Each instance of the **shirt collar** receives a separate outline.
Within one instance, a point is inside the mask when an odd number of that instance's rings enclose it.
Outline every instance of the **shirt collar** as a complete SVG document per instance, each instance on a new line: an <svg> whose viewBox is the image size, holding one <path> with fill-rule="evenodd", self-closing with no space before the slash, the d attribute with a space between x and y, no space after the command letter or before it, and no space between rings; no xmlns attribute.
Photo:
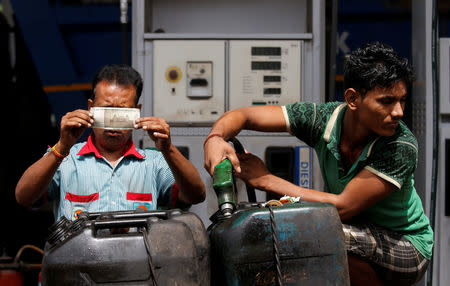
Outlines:
<svg viewBox="0 0 450 286"><path fill-rule="evenodd" d="M324 141L328 143L330 142L330 136L332 140L334 136L335 137L340 135L341 134L332 134L332 130L333 131L335 131L333 133L336 133L336 128L335 127L342 117L345 112L346 103L342 103L344 104L339 105L333 112L327 124L323 137ZM343 113L340 111L344 109Z"/></svg>
<svg viewBox="0 0 450 286"><path fill-rule="evenodd" d="M340 157L340 153L339 148L340 139L342 124L343 117L347 108L347 104L343 103L336 108L333 112L327 124L323 137L324 140L327 144L328 149L332 152L337 159L341 158ZM375 139L365 146L358 160L360 159L364 160L370 156L372 152L373 147L380 137L378 135Z"/></svg>
<svg viewBox="0 0 450 286"><path fill-rule="evenodd" d="M81 148L77 155L86 155L92 153L98 158L102 158L102 157L95 145L94 145L92 137L92 134L90 134L85 145ZM124 157L131 155L134 156L139 159L143 159L145 157L136 150L134 143L130 137L127 147L123 156Z"/></svg>

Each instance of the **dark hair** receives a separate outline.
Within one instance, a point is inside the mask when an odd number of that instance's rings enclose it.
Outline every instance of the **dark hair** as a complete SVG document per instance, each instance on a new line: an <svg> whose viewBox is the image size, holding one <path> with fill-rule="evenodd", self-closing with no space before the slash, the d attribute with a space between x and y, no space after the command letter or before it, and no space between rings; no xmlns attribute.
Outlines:
<svg viewBox="0 0 450 286"><path fill-rule="evenodd" d="M353 88L359 92L364 96L366 92L378 86L388 88L399 81L404 81L407 87L415 80L413 68L408 63L407 58L402 58L395 52L391 46L378 42L374 42L357 49L350 54L344 65L344 89Z"/></svg>
<svg viewBox="0 0 450 286"><path fill-rule="evenodd" d="M95 98L95 92L97 84L102 81L105 81L109 83L115 83L122 86L130 85L130 84L134 86L136 91L136 103L138 102L142 92L143 87L143 83L141 75L137 71L131 67L123 64L119 65L107 65L100 68L95 75L92 82L92 86L93 90L92 92L91 99L94 100Z"/></svg>

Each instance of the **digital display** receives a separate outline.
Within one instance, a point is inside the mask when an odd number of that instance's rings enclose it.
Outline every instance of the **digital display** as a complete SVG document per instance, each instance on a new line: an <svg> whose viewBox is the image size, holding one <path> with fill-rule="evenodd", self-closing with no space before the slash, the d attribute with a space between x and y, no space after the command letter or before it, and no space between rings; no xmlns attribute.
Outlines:
<svg viewBox="0 0 450 286"><path fill-rule="evenodd" d="M266 105L267 103L266 102L258 101L253 101L252 104L255 105Z"/></svg>
<svg viewBox="0 0 450 286"><path fill-rule="evenodd" d="M281 70L281 62L277 61L252 61L251 64L251 69L254 70Z"/></svg>
<svg viewBox="0 0 450 286"><path fill-rule="evenodd" d="M279 47L253 47L252 46L251 51L252 56L281 56L281 48Z"/></svg>
<svg viewBox="0 0 450 286"><path fill-rule="evenodd" d="M277 94L281 94L281 88L264 88L264 94L267 95Z"/></svg>
<svg viewBox="0 0 450 286"><path fill-rule="evenodd" d="M264 82L281 82L281 76L264 76Z"/></svg>

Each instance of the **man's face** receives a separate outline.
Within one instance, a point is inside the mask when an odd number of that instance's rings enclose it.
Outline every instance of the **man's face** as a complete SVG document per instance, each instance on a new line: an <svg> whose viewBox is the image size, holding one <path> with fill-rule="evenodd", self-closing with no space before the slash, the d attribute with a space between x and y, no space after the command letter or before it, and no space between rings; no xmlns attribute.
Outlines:
<svg viewBox="0 0 450 286"><path fill-rule="evenodd" d="M400 120L403 116L407 91L405 83L403 81L399 81L390 88L386 88L376 87L366 93L365 97L361 100L358 112L361 123L373 132L381 136L392 136L395 132Z"/></svg>
<svg viewBox="0 0 450 286"><path fill-rule="evenodd" d="M89 107L121 107L132 108L136 107L135 101L136 97L136 91L134 86L130 84L126 86L118 85L114 83L109 83L105 81L100 81L97 85L95 91L95 96L94 101L89 100ZM131 136L132 130L111 130L95 128L93 130L96 144L109 151L116 151L122 149L123 147Z"/></svg>

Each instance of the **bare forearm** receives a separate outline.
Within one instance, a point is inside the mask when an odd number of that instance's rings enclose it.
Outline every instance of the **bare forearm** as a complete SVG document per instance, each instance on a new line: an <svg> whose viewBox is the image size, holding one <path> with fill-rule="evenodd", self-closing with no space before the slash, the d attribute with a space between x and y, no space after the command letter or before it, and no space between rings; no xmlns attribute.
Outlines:
<svg viewBox="0 0 450 286"><path fill-rule="evenodd" d="M358 214L361 211L353 204L347 204L341 195L332 194L316 190L303 188L271 174L268 174L263 177L258 179L258 186L255 188L268 192L272 192L283 196L285 195L295 197L301 196L303 200L308 201L314 201L333 204L337 209L341 220L346 220Z"/></svg>
<svg viewBox="0 0 450 286"><path fill-rule="evenodd" d="M245 113L240 109L234 110L227 112L220 117L214 124L211 129L210 134L219 134L226 140L235 137L243 129L245 129L247 121Z"/></svg>
<svg viewBox="0 0 450 286"><path fill-rule="evenodd" d="M213 126L210 133L217 133L222 135L226 139L234 137L243 129L248 130L271 132L282 132L286 131L286 126L283 114L280 106L262 106L260 107L246 107L233 110L227 112L218 119Z"/></svg>
<svg viewBox="0 0 450 286"><path fill-rule="evenodd" d="M271 174L268 174L263 177L258 179L259 181L257 188L267 192L272 192L283 196L284 195L295 197L302 197L303 200L308 201L314 201L330 203L336 205L337 201L336 199L336 195L323 192L316 190L303 188L285 180Z"/></svg>
<svg viewBox="0 0 450 286"><path fill-rule="evenodd" d="M364 207L362 207L356 203L352 203L342 195L337 195L316 190L303 188L271 174L269 174L260 179L261 181L259 189L269 192L276 193L283 196L284 195L295 197L301 196L304 201L314 201L333 204L336 208L342 221L347 220L360 213Z"/></svg>
<svg viewBox="0 0 450 286"><path fill-rule="evenodd" d="M50 152L44 156L28 168L23 174L16 186L15 194L17 202L22 205L28 206L34 203L38 199L40 198L47 188L50 182L60 163L60 159L51 152Z"/></svg>
<svg viewBox="0 0 450 286"><path fill-rule="evenodd" d="M204 201L206 195L205 191L205 187L203 182L197 170L190 161L185 158L173 144L168 151L164 151L163 155L171 170L174 176L176 182L180 190L179 199L187 203L193 204L198 203Z"/></svg>

